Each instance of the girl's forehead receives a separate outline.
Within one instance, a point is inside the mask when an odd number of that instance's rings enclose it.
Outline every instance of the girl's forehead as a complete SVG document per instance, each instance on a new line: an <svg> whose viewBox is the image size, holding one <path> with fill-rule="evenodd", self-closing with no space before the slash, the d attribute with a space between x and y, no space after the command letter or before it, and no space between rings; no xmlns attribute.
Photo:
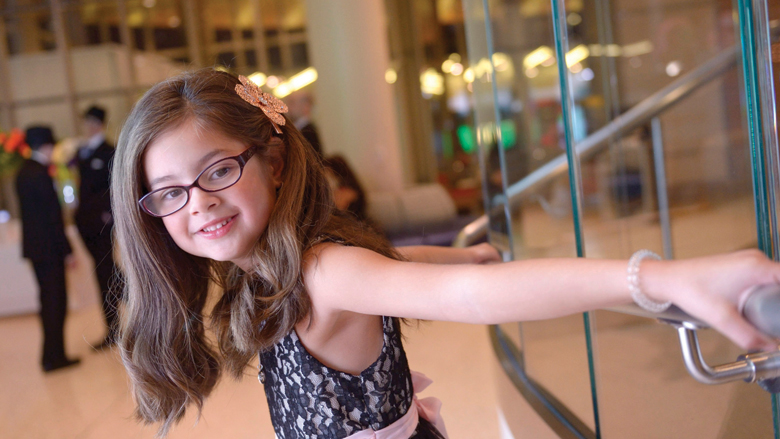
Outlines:
<svg viewBox="0 0 780 439"><path fill-rule="evenodd" d="M212 161L220 158L239 154L246 148L241 141L227 136L216 130L210 130L198 129L189 122L164 131L149 144L142 155L142 164L147 182L153 181L163 177L185 177L193 173L197 174Z"/></svg>

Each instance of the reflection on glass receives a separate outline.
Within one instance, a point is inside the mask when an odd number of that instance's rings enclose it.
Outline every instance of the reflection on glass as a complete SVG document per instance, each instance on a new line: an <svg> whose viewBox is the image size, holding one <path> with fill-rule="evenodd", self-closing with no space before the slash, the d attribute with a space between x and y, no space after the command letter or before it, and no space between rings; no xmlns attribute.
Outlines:
<svg viewBox="0 0 780 439"><path fill-rule="evenodd" d="M756 246L749 146L739 99L743 84L734 66L653 119L653 115L640 116L634 129L617 134L597 153L576 163L581 168L582 234L586 257L625 258L642 247L662 253L664 234L669 238L668 251L678 259ZM578 13L582 24L567 29L568 47L566 62L575 107L570 121L575 141L606 127L618 116L676 81L690 81L692 71L735 45L732 4L716 1L597 1L595 7L575 11L568 1L566 14ZM752 432L727 437L768 437L773 433L769 396L754 388L738 384L717 388L700 385L688 376L680 361L675 331L651 321L602 311L596 313L594 361L599 411L599 428L603 437L628 437L639 431L653 431L646 437L724 437L723 432L750 428ZM717 334L709 333L704 344L712 364L733 361L741 352ZM575 87L586 67L594 73L587 87ZM665 175L665 193L658 193L659 168ZM661 209L660 195L667 195L668 205ZM746 405L753 407L749 416L739 410ZM626 403L633 407L632 416L626 416ZM664 156L663 163L656 163L654 158ZM664 218L670 219L665 231Z"/></svg>
<svg viewBox="0 0 780 439"><path fill-rule="evenodd" d="M586 142L596 131L613 129L612 121L672 83L694 81L690 73L735 45L735 12L730 2L677 0L568 0L560 17L563 31L558 42L553 38L550 2L474 1L464 2L469 40L469 64L463 68L477 79L479 67L489 80L473 84L477 141L485 154L488 207L503 206L520 181L561 157L566 152L565 129L571 133L569 147ZM586 257L625 258L642 247L661 253L665 236L677 259L756 246L756 231L751 184L751 165L743 102L743 83L738 69L731 67L711 81L696 83L696 91L660 114L640 115L628 130L613 133L590 154L574 163L581 171L575 186L582 195L581 204L573 203L566 174L550 179L507 208L509 219L502 222L502 211L491 216L491 229L505 234L516 259L528 257L573 256L578 241L583 243ZM739 384L717 387L702 386L689 377L681 364L674 330L647 320L603 311L596 313L594 350L585 348L581 317L522 324L522 346L527 372L603 437L771 437L772 424L770 397L759 389ZM741 352L717 334L708 331L705 355L712 364L731 361ZM573 103L565 120L561 109L561 95ZM589 388L588 357L594 368L594 389ZM503 81L498 66L508 66L512 75ZM570 86L561 93L559 67ZM658 194L661 170L665 176L664 193ZM597 395L598 412L587 402ZM574 212L581 220L576 230L571 218ZM562 364L570 364L573 375L565 375ZM564 378L577 377L568 385L560 385Z"/></svg>
<svg viewBox="0 0 780 439"><path fill-rule="evenodd" d="M467 71L474 97L476 137L484 162L486 205L490 211L491 243L509 248L515 259L576 256L567 175L563 174L522 199L507 204L507 195L518 182L565 152L562 130L560 92L555 64L554 43L548 9L532 9L527 1L520 9L515 1L492 1L486 12L481 1L465 2L469 48ZM525 369L529 377L569 409L578 420L594 432L595 419L591 397L587 352L582 315L574 315L566 318L535 322L522 322L520 331ZM582 48L573 53L572 65L582 62ZM502 407L505 413L515 413L518 407ZM490 16L489 29L485 27L485 15ZM584 138L584 122L579 127Z"/></svg>

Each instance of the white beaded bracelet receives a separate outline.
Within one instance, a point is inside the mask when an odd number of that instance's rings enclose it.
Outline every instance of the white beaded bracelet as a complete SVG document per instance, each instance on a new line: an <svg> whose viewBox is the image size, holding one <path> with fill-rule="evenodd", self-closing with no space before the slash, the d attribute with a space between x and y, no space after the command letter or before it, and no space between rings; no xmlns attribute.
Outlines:
<svg viewBox="0 0 780 439"><path fill-rule="evenodd" d="M640 285L639 278L640 263L644 259L649 258L661 261L661 257L650 250L643 249L634 253L629 260L627 270L628 288L635 303L642 308L648 311L657 313L665 311L671 304L671 302L659 302L650 298L642 292Z"/></svg>

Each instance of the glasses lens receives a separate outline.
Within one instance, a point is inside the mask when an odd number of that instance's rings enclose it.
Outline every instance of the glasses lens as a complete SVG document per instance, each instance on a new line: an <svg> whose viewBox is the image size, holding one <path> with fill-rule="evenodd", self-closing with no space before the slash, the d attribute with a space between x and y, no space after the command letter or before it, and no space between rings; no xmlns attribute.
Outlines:
<svg viewBox="0 0 780 439"><path fill-rule="evenodd" d="M188 197L187 191L182 187L170 187L160 189L152 192L143 199L143 205L147 210L155 215L164 216L169 214L179 209L186 204Z"/></svg>
<svg viewBox="0 0 780 439"><path fill-rule="evenodd" d="M198 185L205 190L214 191L224 189L237 182L241 174L241 167L238 161L234 158L229 158L217 162L207 168L201 175L198 180Z"/></svg>

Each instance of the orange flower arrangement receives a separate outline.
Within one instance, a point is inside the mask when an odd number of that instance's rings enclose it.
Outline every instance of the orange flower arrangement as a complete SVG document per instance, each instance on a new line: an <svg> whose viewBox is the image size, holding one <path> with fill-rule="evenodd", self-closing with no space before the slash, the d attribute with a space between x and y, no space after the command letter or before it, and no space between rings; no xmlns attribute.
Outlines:
<svg viewBox="0 0 780 439"><path fill-rule="evenodd" d="M31 156L31 149L25 142L25 135L20 129L13 129L8 133L0 132L0 176L10 174L16 170L23 160Z"/></svg>

